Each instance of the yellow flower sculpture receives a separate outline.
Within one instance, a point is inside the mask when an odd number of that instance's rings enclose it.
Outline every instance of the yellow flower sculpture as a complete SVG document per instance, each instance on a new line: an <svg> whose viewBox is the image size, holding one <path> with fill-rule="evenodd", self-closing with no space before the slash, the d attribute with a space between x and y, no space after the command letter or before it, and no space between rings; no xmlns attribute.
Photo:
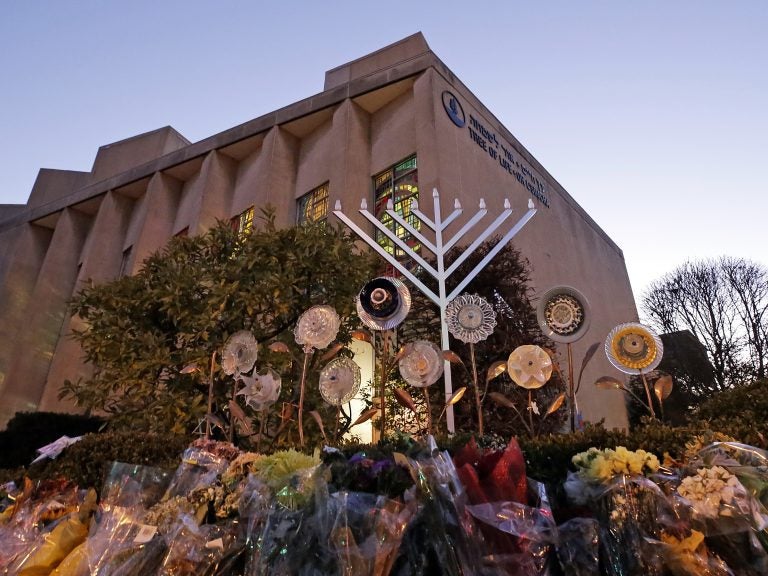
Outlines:
<svg viewBox="0 0 768 576"><path fill-rule="evenodd" d="M538 346L532 345L524 345L515 349L510 355L508 359L507 366L508 371L513 381L519 386L526 389L537 389L543 386L549 380L553 369L552 360L545 350Z"/></svg>
<svg viewBox="0 0 768 576"><path fill-rule="evenodd" d="M646 373L656 368L660 362L663 355L663 345L659 336L647 327L638 323L627 323L616 326L609 334L605 343L605 351L610 362L620 371L631 374Z"/></svg>

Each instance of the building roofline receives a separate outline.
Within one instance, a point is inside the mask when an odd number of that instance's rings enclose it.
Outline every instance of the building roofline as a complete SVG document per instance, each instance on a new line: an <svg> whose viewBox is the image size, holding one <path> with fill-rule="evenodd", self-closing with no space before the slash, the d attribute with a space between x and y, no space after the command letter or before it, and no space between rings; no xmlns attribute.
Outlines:
<svg viewBox="0 0 768 576"><path fill-rule="evenodd" d="M623 253L619 247L552 175L456 75L429 48L421 31L355 60L329 70L326 74L332 73L376 56L409 42L414 42L417 46L422 43L427 49L408 54L405 59L381 68L374 69L343 83L223 131L107 178L87 185L71 194L15 214L4 220L0 220L0 233L26 222L34 221L107 192L130 184L235 143L268 131L273 128L339 104L349 98L353 98L424 72L432 67L449 84L459 86L464 93L472 97L473 105L494 122L502 134L533 167L541 173L568 205L572 208L605 240L623 257ZM168 128L177 132L170 125L101 146L101 149Z"/></svg>

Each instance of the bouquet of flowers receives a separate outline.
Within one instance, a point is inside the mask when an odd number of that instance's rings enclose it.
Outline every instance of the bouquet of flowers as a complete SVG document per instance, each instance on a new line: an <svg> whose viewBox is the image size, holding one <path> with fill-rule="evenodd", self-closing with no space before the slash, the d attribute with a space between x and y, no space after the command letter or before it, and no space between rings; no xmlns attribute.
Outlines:
<svg viewBox="0 0 768 576"><path fill-rule="evenodd" d="M659 487L644 475L657 472L660 466L657 456L643 450L631 451L622 446L614 449L600 450L593 448L574 456L572 462L577 468L576 474L570 474L565 486L566 493L572 502L589 505L600 524L600 562L603 572L611 576L642 576L662 574L661 559L657 551L648 544L648 539L658 540L660 533L657 518L660 506L665 506L665 497Z"/></svg>
<svg viewBox="0 0 768 576"><path fill-rule="evenodd" d="M768 555L763 544L766 521L763 506L747 490L741 483L736 475L721 466L699 467L695 473L685 476L681 481L676 491L684 504L690 507L691 515L691 526L705 535L707 545L733 569L738 570L739 574L755 575L768 573Z"/></svg>
<svg viewBox="0 0 768 576"><path fill-rule="evenodd" d="M466 508L477 522L487 547L486 563L492 565L497 573L512 574L541 574L546 572L555 535L554 522L543 485L526 477L524 456L517 442L513 437L503 450L480 450L473 439L455 455L454 462L470 503Z"/></svg>

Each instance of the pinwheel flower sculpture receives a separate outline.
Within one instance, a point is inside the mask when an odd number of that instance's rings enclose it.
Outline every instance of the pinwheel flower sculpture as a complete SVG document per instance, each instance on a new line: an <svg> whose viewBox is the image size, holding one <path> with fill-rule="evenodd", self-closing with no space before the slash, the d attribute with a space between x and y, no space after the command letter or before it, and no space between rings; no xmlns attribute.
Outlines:
<svg viewBox="0 0 768 576"><path fill-rule="evenodd" d="M616 326L608 335L605 342L605 352L610 362L619 370L628 374L639 374L643 381L650 413L655 419L655 412L649 385L645 375L656 368L661 361L663 354L663 344L659 336L649 328L639 323L626 323Z"/></svg>
<svg viewBox="0 0 768 576"><path fill-rule="evenodd" d="M306 384L306 377L310 359L313 349L325 349L336 337L341 323L338 315L333 307L325 305L317 305L307 309L299 318L294 333L296 343L304 347L304 360L300 385L300 395L298 409L298 422L300 445L304 447L303 412Z"/></svg>
<svg viewBox="0 0 768 576"><path fill-rule="evenodd" d="M281 377L276 371L270 368L266 368L251 376L243 375L241 378L245 386L236 393L243 396L246 404L256 411L260 411L268 408L277 401L281 391Z"/></svg>
<svg viewBox="0 0 768 576"><path fill-rule="evenodd" d="M472 370L472 377L475 394L475 400L478 422L478 431L481 437L484 433L484 425L482 407L482 401L479 389L477 367L475 357L474 345L485 340L492 334L496 324L496 313L492 305L478 295L463 294L457 297L446 306L446 323L449 331L456 339L469 344Z"/></svg>
<svg viewBox="0 0 768 576"><path fill-rule="evenodd" d="M551 376L553 368L552 360L545 350L538 346L532 345L523 345L515 349L510 355L507 362L507 369L510 376L517 385L528 390L528 401L529 423L533 431L533 415L534 408L532 396L532 391L545 385Z"/></svg>
<svg viewBox="0 0 768 576"><path fill-rule="evenodd" d="M540 326L545 334L554 341L564 343L574 342L582 337L589 326L590 320L590 308L586 297L577 290L568 286L558 286L547 291L541 298L537 307L537 318Z"/></svg>
<svg viewBox="0 0 768 576"><path fill-rule="evenodd" d="M419 340L405 345L401 351L398 366L401 375L405 381L415 387L423 389L426 403L427 421L427 431L431 434L431 410L429 394L426 388L435 383L443 373L444 360L442 350L435 344L428 341Z"/></svg>
<svg viewBox="0 0 768 576"><path fill-rule="evenodd" d="M627 323L616 326L608 335L605 345L606 354L610 362L619 370L628 374L640 374L655 369L661 361L663 354L663 345L659 336L649 328L639 323Z"/></svg>

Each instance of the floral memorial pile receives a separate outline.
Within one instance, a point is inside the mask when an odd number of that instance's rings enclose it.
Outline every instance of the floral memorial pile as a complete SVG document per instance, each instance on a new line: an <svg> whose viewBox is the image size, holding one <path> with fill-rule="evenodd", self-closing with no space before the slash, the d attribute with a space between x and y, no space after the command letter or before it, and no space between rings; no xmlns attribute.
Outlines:
<svg viewBox="0 0 768 576"><path fill-rule="evenodd" d="M329 447L310 455L288 449L268 455L241 451L228 443L203 439L195 441L185 452L176 472L128 463L113 463L99 495L64 481L4 485L0 517L0 568L3 573L22 576L149 575L240 575L283 574L400 575L410 574L491 575L756 575L768 573L768 453L743 444L722 442L691 448L684 461L660 463L656 455L640 450L594 448L576 455L560 501L551 501L546 486L527 476L523 454L514 438L504 449L480 449L473 440L453 454L439 450L431 436L400 453L373 447L348 453Z"/></svg>

